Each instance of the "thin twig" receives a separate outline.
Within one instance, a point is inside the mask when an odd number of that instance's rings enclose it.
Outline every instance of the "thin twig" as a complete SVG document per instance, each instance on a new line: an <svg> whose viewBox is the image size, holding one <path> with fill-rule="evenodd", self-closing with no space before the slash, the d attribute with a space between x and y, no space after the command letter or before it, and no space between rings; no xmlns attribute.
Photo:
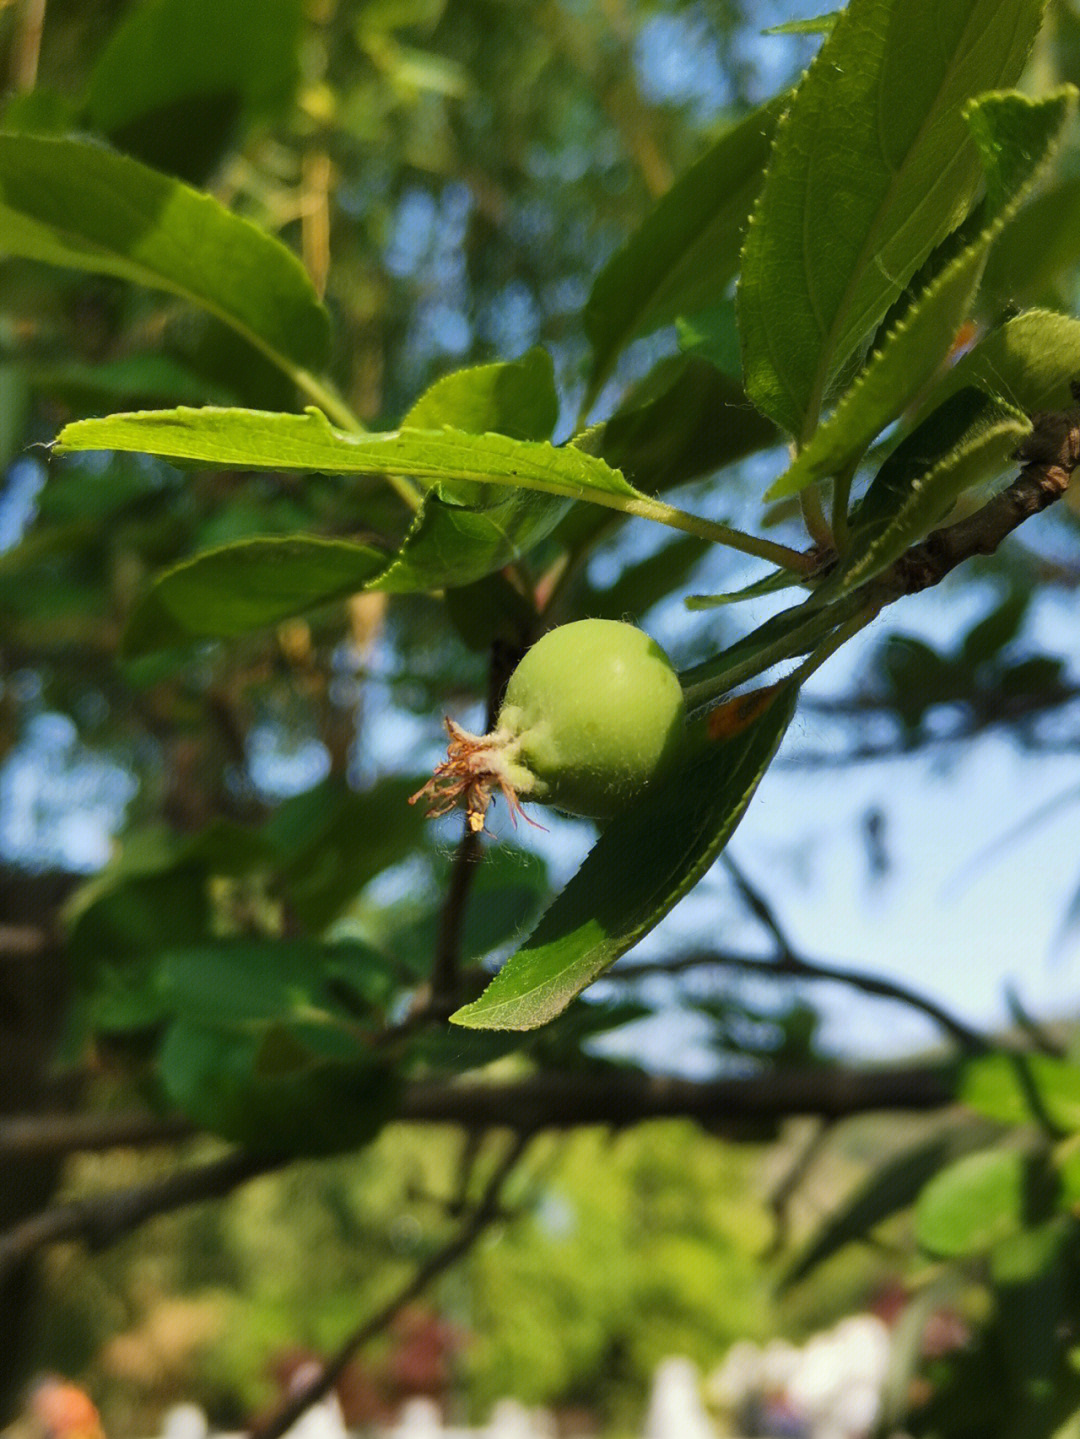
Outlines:
<svg viewBox="0 0 1080 1439"><path fill-rule="evenodd" d="M776 1258L786 1247L790 1236L791 1218L790 1208L792 1199L823 1152L832 1133L833 1125L826 1121L819 1121L814 1127L809 1139L800 1150L768 1198L768 1205L774 1217L774 1235L763 1257L765 1259Z"/></svg>
<svg viewBox="0 0 1080 1439"><path fill-rule="evenodd" d="M934 1000L914 990L871 973L806 959L790 952L771 959L726 952L717 953L708 952L683 956L672 960L617 967L606 977L608 981L617 980L631 981L645 977L672 976L695 968L720 967L734 968L771 977L839 983L873 996L899 1002L924 1014L950 1035L966 1050L973 1053L983 1053L994 1047L986 1037L950 1013Z"/></svg>
<svg viewBox="0 0 1080 1439"><path fill-rule="evenodd" d="M488 1182L477 1204L455 1237L430 1257L386 1304L362 1322L347 1338L327 1362L318 1378L306 1385L251 1435L249 1439L277 1439L288 1431L310 1406L330 1393L344 1370L361 1347L383 1332L400 1310L426 1290L432 1282L468 1252L482 1232L502 1214L499 1199L506 1180L519 1161L532 1136L520 1132L515 1137Z"/></svg>
<svg viewBox="0 0 1080 1439"><path fill-rule="evenodd" d="M985 1052L993 1047L987 1039L930 998L902 985L873 974L807 959L796 949L773 906L729 855L724 855L724 861L744 903L772 937L776 947L775 960L731 955L724 960L728 965L755 972L792 978L842 983L868 994L897 1001L924 1013L961 1044L964 1049L973 1053ZM709 955L683 958L681 968L689 968L695 963L709 963Z"/></svg>

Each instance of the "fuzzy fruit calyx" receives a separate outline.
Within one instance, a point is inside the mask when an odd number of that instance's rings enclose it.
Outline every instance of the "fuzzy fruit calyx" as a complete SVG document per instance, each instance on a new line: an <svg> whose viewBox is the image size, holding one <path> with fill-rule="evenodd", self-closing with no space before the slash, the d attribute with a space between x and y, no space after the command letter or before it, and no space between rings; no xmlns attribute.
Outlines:
<svg viewBox="0 0 1080 1439"><path fill-rule="evenodd" d="M681 746L686 716L681 686L665 652L634 625L604 620L583 620L552 629L528 651L511 678L495 729L489 735L475 735L446 719L450 739L447 758L413 800L428 799L430 816L441 815L462 802L472 831L481 831L493 796L501 792L514 815L522 813L521 800L535 800L577 815L607 819L632 803L670 763Z"/></svg>

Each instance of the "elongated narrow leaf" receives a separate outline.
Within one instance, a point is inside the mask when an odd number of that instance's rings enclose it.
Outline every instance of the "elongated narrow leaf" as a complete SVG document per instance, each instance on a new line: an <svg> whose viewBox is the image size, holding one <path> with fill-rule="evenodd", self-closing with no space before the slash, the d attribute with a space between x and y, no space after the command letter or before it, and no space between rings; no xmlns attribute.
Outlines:
<svg viewBox="0 0 1080 1439"><path fill-rule="evenodd" d="M224 208L217 201L135 161L97 146L69 139L46 139L23 135L0 135L0 253L113 276L180 295L226 322L272 358L293 368L321 371L327 361L330 337L329 318L299 260L274 238Z"/></svg>
<svg viewBox="0 0 1080 1439"><path fill-rule="evenodd" d="M707 871L737 826L791 719L798 693L789 687L749 727L728 740L704 745L664 783L626 814L612 820L579 870L541 919L531 936L506 964L481 997L452 1016L453 1021L471 1028L531 1029L550 1021L618 958L649 932Z"/></svg>
<svg viewBox="0 0 1080 1439"><path fill-rule="evenodd" d="M916 298L894 329L882 340L865 369L786 472L765 495L767 500L789 495L856 462L878 433L906 409L947 355L957 329L970 310L989 247L1014 215L1056 142L1071 109L1075 93L1071 87L1036 102L1018 94L985 96L967 114L987 175L987 197L970 229L967 243Z"/></svg>
<svg viewBox="0 0 1080 1439"><path fill-rule="evenodd" d="M826 638L842 623L853 617L860 605L857 597L848 596L837 603L826 603L820 594L813 594L808 599L776 615L720 654L698 664L680 674L688 706L696 707L710 702L750 679L793 657L804 655Z"/></svg>
<svg viewBox="0 0 1080 1439"><path fill-rule="evenodd" d="M369 545L301 536L254 538L215 548L183 561L164 571L133 612L124 639L124 653L133 656L203 638L227 638L286 619L314 606L353 594L387 566L388 554Z"/></svg>
<svg viewBox="0 0 1080 1439"><path fill-rule="evenodd" d="M1030 432L1030 422L1022 412L975 389L965 387L933 412L887 459L853 515L851 548L844 564L822 588L821 598L832 598L851 592L886 567L945 518L962 491L1004 469L1020 441Z"/></svg>
<svg viewBox="0 0 1080 1439"><path fill-rule="evenodd" d="M864 343L933 248L964 220L982 178L978 155L960 115L965 102L984 91L1010 86L1018 79L1042 19L1043 0L961 0L912 6L909 0L852 0L819 50L780 125L765 185L747 234L739 293L746 388L756 404L804 443L811 436L833 380Z"/></svg>
<svg viewBox="0 0 1080 1439"><path fill-rule="evenodd" d="M245 469L297 470L345 474L409 475L426 482L467 481L529 489L569 498L611 503L611 497L634 498L638 494L617 470L579 449L511 439L498 434L474 435L447 427L440 431L403 431L355 435L334 428L320 411L310 408L301 416L248 410L180 407L176 410L123 414L71 423L62 430L55 447L59 453L105 449L146 453L182 463Z"/></svg>
<svg viewBox="0 0 1080 1439"><path fill-rule="evenodd" d="M586 402L590 407L624 347L634 338L718 302L737 271L739 250L748 216L760 187L776 124L788 97L778 97L729 130L661 199L638 230L598 275L584 313L585 328L593 348L593 365Z"/></svg>
<svg viewBox="0 0 1080 1439"><path fill-rule="evenodd" d="M803 583L805 578L786 570L778 570L735 591L711 595L705 594L690 595L683 601L687 610L700 611L721 607L779 592Z"/></svg>

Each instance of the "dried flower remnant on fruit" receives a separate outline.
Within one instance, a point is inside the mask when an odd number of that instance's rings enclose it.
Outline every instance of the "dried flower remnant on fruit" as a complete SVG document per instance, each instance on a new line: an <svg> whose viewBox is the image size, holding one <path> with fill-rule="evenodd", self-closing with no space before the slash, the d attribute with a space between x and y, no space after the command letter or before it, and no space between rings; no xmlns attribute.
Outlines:
<svg viewBox="0 0 1080 1439"><path fill-rule="evenodd" d="M497 729L488 735L477 735L461 727L448 717L444 717L444 726L449 736L447 759L437 766L432 776L422 788L410 797L410 804L426 798L429 802L427 818L438 818L463 803L470 831L480 834L485 828L486 815L496 788L502 793L515 820L518 813L529 820L507 775L503 751L511 735Z"/></svg>
<svg viewBox="0 0 1080 1439"><path fill-rule="evenodd" d="M515 820L526 800L547 804L571 814L606 820L631 804L672 760L682 743L686 711L681 686L665 652L636 626L607 620L583 620L552 629L528 651L511 677L497 724L489 735L474 735L448 719L444 722L451 738L446 759L412 800L428 800L430 817L439 816L462 804L473 833L484 830L487 811L496 792L503 794Z"/></svg>

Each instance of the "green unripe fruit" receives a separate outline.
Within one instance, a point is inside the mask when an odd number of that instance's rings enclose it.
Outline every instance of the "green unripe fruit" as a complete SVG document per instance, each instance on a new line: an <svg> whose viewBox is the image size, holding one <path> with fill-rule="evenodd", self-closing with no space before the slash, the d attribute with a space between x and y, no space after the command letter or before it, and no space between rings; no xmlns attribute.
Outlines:
<svg viewBox="0 0 1080 1439"><path fill-rule="evenodd" d="M604 620L582 620L551 630L528 651L510 680L495 730L487 736L472 735L446 720L451 737L448 758L421 792L433 800L431 814L442 814L463 798L474 831L483 828L485 812L495 789L501 791L514 811L523 799L548 804L572 814L607 819L632 803L675 757L684 735L685 709L682 688L666 654L656 642L631 624Z"/></svg>

